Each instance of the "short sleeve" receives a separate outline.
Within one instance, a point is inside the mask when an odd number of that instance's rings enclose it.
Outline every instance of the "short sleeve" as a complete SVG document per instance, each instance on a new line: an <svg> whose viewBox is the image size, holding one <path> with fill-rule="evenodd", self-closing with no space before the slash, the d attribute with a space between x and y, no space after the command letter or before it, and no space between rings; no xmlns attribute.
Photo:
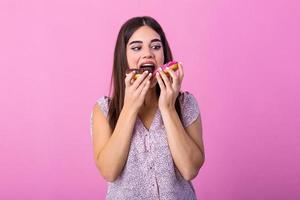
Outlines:
<svg viewBox="0 0 300 200"><path fill-rule="evenodd" d="M184 127L187 127L191 124L197 119L200 114L199 107L196 98L190 93L186 91L182 93L180 97L181 106L182 118L182 122Z"/></svg>
<svg viewBox="0 0 300 200"><path fill-rule="evenodd" d="M109 98L107 96L103 96L101 97L96 101L104 115L106 118L108 115L109 107L108 103L110 102L108 102ZM92 137L92 133L93 117L93 111L92 109L90 116L90 134Z"/></svg>

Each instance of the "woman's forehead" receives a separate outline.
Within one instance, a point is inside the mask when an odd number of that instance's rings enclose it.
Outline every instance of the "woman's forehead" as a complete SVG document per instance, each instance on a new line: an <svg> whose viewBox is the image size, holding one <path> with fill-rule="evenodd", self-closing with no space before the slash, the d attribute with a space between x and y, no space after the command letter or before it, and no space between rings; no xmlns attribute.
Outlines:
<svg viewBox="0 0 300 200"><path fill-rule="evenodd" d="M143 26L139 28L133 33L133 34L130 38L128 42L128 44L133 41L141 41L146 43L150 43L154 40L157 39L161 40L160 35L150 27L148 26Z"/></svg>

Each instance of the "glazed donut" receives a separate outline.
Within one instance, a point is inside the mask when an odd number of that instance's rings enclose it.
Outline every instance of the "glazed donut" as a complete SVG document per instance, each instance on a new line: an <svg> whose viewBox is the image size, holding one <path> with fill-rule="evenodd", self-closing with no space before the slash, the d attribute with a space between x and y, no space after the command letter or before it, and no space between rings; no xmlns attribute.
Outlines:
<svg viewBox="0 0 300 200"><path fill-rule="evenodd" d="M142 67L144 68L136 69L129 69L129 67L126 71L127 74L133 71L135 71L135 75L133 77L134 81L135 80L140 76L141 76L144 71L148 71L149 73L153 73L153 69L150 67Z"/></svg>
<svg viewBox="0 0 300 200"><path fill-rule="evenodd" d="M148 71L150 73L154 74L161 68L166 75L169 76L170 76L170 75L167 69L166 68L168 67L174 71L176 71L178 68L178 62L174 61L170 61L159 68L157 69L153 72L153 68L151 67L145 67L137 69L132 69L128 68L126 71L127 74L133 71L136 71L135 75L133 77L134 81L135 80L140 76L141 76L144 71Z"/></svg>
<svg viewBox="0 0 300 200"><path fill-rule="evenodd" d="M168 67L174 71L176 71L178 68L178 62L174 61L171 61L167 63L160 67L167 76L171 76L170 75L167 69L166 68ZM154 74L158 71L160 70L158 68L154 73Z"/></svg>

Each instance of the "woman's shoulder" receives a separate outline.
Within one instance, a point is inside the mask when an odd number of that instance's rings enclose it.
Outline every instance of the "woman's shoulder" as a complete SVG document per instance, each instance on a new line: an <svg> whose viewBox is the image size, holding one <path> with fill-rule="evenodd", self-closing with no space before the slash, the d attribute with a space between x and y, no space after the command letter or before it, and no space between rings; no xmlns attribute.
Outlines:
<svg viewBox="0 0 300 200"><path fill-rule="evenodd" d="M90 116L90 134L93 135L92 129L93 125L94 118L96 117L97 119L98 120L102 113L106 118L108 115L108 108L109 110L108 103L110 98L107 96L100 96L96 101L93 106Z"/></svg>
<svg viewBox="0 0 300 200"><path fill-rule="evenodd" d="M104 96L100 96L97 100L97 103L101 104L104 103L109 103L109 102L111 98L109 96L103 95Z"/></svg>
<svg viewBox="0 0 300 200"><path fill-rule="evenodd" d="M179 98L181 108L183 124L185 128L186 127L188 126L196 120L200 113L197 101L194 95L191 93L187 91L183 92L181 92Z"/></svg>
<svg viewBox="0 0 300 200"><path fill-rule="evenodd" d="M188 104L188 103L192 103L197 101L195 97L191 92L187 91L181 91L180 93L179 100L182 106L183 105Z"/></svg>
<svg viewBox="0 0 300 200"><path fill-rule="evenodd" d="M96 101L98 103L96 103L100 108L105 115L106 117L109 109L109 103L111 98L109 96L103 95L104 96L100 96Z"/></svg>

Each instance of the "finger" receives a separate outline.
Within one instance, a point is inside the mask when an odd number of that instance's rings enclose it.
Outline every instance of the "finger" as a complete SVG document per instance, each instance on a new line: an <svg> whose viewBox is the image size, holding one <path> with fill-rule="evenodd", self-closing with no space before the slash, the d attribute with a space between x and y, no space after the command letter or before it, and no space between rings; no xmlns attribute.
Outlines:
<svg viewBox="0 0 300 200"><path fill-rule="evenodd" d="M138 77L134 82L132 86L134 89L138 88L138 87L142 82L148 74L149 72L148 71L144 71L141 76Z"/></svg>
<svg viewBox="0 0 300 200"><path fill-rule="evenodd" d="M165 85L167 90L170 90L171 88L171 84L169 79L163 71L164 70L159 70L160 76L161 76L163 81Z"/></svg>
<svg viewBox="0 0 300 200"><path fill-rule="evenodd" d="M140 93L147 83L148 81L149 83L152 76L152 73L149 73L142 83L139 85L137 89L136 89L139 94L140 94Z"/></svg>
<svg viewBox="0 0 300 200"><path fill-rule="evenodd" d="M135 71L133 71L128 74L126 74L125 81L126 88L127 87L131 85L131 81L135 73Z"/></svg>
<svg viewBox="0 0 300 200"><path fill-rule="evenodd" d="M175 86L179 84L177 75L175 73L171 68L168 68L167 70L170 75L172 79L172 85Z"/></svg>
<svg viewBox="0 0 300 200"><path fill-rule="evenodd" d="M184 74L182 63L183 62L179 62L178 64L179 78L180 82L183 80Z"/></svg>
<svg viewBox="0 0 300 200"><path fill-rule="evenodd" d="M159 72L156 72L156 78L161 90L161 91L165 91L166 89L166 88L163 82Z"/></svg>
<svg viewBox="0 0 300 200"><path fill-rule="evenodd" d="M144 82L146 82L140 93L141 96L145 96L150 87L150 81L148 80L146 81Z"/></svg>

